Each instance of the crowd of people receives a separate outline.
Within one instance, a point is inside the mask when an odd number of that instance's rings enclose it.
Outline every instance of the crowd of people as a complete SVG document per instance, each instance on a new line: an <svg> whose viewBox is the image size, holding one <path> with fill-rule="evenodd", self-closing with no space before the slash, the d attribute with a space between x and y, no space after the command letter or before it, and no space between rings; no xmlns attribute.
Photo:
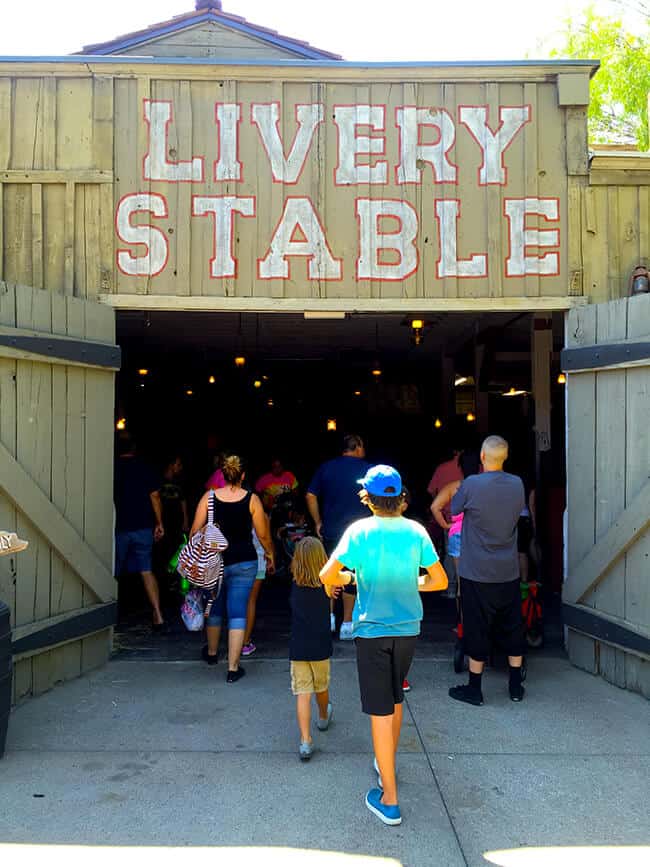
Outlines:
<svg viewBox="0 0 650 867"><path fill-rule="evenodd" d="M475 706L483 705L482 675L495 634L509 656L509 697L516 703L524 698L522 671L524 637L519 582L522 569L518 536L530 514L521 478L504 471L509 445L499 436L489 436L477 454L459 451L437 469L429 486L432 518L447 536L437 552L429 527L405 515L409 498L397 468L369 463L361 436L346 435L341 454L317 468L302 498L296 478L277 458L253 486L248 484L242 459L235 455L222 455L196 508L191 527L186 499L179 483L183 463L175 457L165 465L161 481L137 456L132 440L123 438L115 470L116 542L116 573L140 572L152 612L153 630L166 629L153 560L169 558L184 533L191 537L207 524L209 506L229 546L223 553L224 571L220 593L206 608L203 658L208 665L217 664L222 628L228 623L226 683L237 683L246 673L239 659L256 651L252 639L258 594L266 576L285 568L292 579L290 603L292 621L289 646L292 691L296 698L300 760L309 761L314 751L311 721L312 696L316 699L318 731L327 731L334 715L329 689L336 600L341 598L343 611L340 640L355 640L361 707L370 719L378 786L366 793L366 807L387 825L401 823L395 765L407 678L423 616L421 592L445 591L457 597L469 667L469 680L448 690L451 699ZM450 583L441 561L446 547L454 580Z"/></svg>

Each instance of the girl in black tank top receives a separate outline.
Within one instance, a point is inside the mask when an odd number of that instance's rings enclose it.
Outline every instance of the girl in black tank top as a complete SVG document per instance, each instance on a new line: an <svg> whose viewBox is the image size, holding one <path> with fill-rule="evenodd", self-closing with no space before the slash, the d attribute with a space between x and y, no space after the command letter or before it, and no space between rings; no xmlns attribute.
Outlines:
<svg viewBox="0 0 650 867"><path fill-rule="evenodd" d="M257 561L257 554L252 541L253 522L250 508L251 492L247 492L246 496L241 500L233 502L223 502L214 494L214 520L220 527L229 544L223 555L224 565L227 566L243 562Z"/></svg>

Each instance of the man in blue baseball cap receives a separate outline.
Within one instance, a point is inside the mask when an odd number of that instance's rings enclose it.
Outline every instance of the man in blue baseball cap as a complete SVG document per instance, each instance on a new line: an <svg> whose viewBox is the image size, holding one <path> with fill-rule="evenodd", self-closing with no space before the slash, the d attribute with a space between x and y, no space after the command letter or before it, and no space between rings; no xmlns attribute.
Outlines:
<svg viewBox="0 0 650 867"><path fill-rule="evenodd" d="M367 808L387 825L400 825L401 817L397 793L395 760L401 729L404 693L402 687L411 663L423 614L419 591L446 590L448 580L429 536L423 526L402 516L404 499L402 481L398 470L386 465L379 465L369 469L359 483L362 487L361 499L373 514L349 525L320 575L329 594L334 588L356 583L357 596L353 614L353 628L357 651L357 662L362 709L370 718L379 788L369 789L365 801ZM420 569L428 574L420 579Z"/></svg>

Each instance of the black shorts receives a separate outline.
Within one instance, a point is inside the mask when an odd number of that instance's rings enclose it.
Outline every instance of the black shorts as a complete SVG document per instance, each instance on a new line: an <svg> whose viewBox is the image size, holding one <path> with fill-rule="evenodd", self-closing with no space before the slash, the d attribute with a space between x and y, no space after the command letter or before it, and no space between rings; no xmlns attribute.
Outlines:
<svg viewBox="0 0 650 867"><path fill-rule="evenodd" d="M483 583L461 578L460 587L463 621L463 633L466 654L475 660L485 662L489 656L492 636L498 639L499 644L509 656L522 656L524 649L524 630L520 589L518 580L500 583Z"/></svg>
<svg viewBox="0 0 650 867"><path fill-rule="evenodd" d="M407 675L412 661L417 640L417 636L360 638L355 639L357 654L357 663L362 709L364 713L376 716L387 716L394 713L394 706L404 701L403 682Z"/></svg>

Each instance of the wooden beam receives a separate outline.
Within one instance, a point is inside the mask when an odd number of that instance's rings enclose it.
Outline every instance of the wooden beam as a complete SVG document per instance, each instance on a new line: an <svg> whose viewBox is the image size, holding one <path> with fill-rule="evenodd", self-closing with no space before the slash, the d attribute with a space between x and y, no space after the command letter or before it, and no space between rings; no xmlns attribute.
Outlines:
<svg viewBox="0 0 650 867"><path fill-rule="evenodd" d="M414 63L359 63L336 61L281 61L270 64L256 63L215 64L213 59L191 61L164 59L159 60L121 55L112 57L30 58L0 61L0 76L19 77L43 77L49 74L59 77L87 78L98 75L129 78L147 76L157 79L225 81L232 80L268 82L275 79L303 82L335 82L378 81L402 84L405 80L428 82L456 80L482 84L486 81L539 82L556 82L559 74L586 71L591 75L598 69L598 62L584 61L462 62Z"/></svg>
<svg viewBox="0 0 650 867"><path fill-rule="evenodd" d="M120 294L100 294L96 297L99 302L119 310L170 311L174 312L189 311L282 313L302 313L306 311L355 313L362 312L386 313L447 312L484 313L507 312L538 312L563 311L587 305L587 298L572 296L545 297L427 298L281 298Z"/></svg>
<svg viewBox="0 0 650 867"><path fill-rule="evenodd" d="M551 447L551 372L550 368L553 345L552 320L535 318L532 323L532 381L535 410L535 423L536 445L537 450L541 452L549 451Z"/></svg>
<svg viewBox="0 0 650 867"><path fill-rule="evenodd" d="M580 632L596 640L645 657L650 660L650 631L627 621L583 605L573 605L564 603L562 607L562 617L564 625Z"/></svg>
<svg viewBox="0 0 650 867"><path fill-rule="evenodd" d="M117 620L117 602L108 602L72 611L15 628L12 633L12 652L14 656L43 650L84 637L114 625Z"/></svg>
<svg viewBox="0 0 650 867"><path fill-rule="evenodd" d="M74 528L41 490L29 475L2 444L0 444L0 488L23 514L27 515L43 536L102 602L110 602L116 598L116 582L110 571ZM95 496L110 496L110 492L102 492L96 491Z"/></svg>
<svg viewBox="0 0 650 867"><path fill-rule="evenodd" d="M119 371L121 364L121 351L119 347L109 344L61 335L0 326L0 358L11 358L57 364L96 368L104 370Z"/></svg>
<svg viewBox="0 0 650 867"><path fill-rule="evenodd" d="M603 579L614 563L628 551L650 524L650 481L647 481L639 493L623 511L611 526L584 558L570 573L565 583L563 593L563 601L572 604L580 603ZM576 504L575 508L580 508L580 504Z"/></svg>
<svg viewBox="0 0 650 867"><path fill-rule="evenodd" d="M69 182L80 184L96 184L113 183L113 172L98 170L73 170L10 170L0 171L0 183L31 184L65 184Z"/></svg>

